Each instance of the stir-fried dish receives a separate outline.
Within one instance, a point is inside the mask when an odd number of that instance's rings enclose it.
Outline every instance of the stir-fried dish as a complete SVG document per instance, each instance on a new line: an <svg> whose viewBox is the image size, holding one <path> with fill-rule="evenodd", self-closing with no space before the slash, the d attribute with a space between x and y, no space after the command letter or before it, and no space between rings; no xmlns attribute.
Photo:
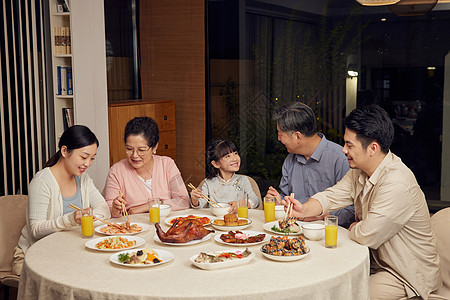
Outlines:
<svg viewBox="0 0 450 300"><path fill-rule="evenodd" d="M96 244L95 247L98 249L126 249L132 247L136 245L136 241L134 240L131 241L125 238L121 237L110 237L112 238L107 238Z"/></svg>
<svg viewBox="0 0 450 300"><path fill-rule="evenodd" d="M131 224L127 229L127 224L125 223L121 223L123 224L118 224L108 225L100 229L101 232L107 234L115 234L132 233L136 233L142 231L142 226L138 226L137 224Z"/></svg>

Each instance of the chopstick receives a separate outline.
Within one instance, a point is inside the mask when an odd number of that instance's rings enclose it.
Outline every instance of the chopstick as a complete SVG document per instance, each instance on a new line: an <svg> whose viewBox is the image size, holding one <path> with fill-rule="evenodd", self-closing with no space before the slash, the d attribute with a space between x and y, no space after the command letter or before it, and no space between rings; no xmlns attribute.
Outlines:
<svg viewBox="0 0 450 300"><path fill-rule="evenodd" d="M106 221L102 219L96 217L95 219L100 221L108 225L109 225L120 228L120 225ZM73 204L69 204L69 207L75 210L82 210L82 209Z"/></svg>
<svg viewBox="0 0 450 300"><path fill-rule="evenodd" d="M215 201L208 197L202 193L201 194L202 198L204 198L210 205L220 207L220 205ZM192 189L192 190L197 189L191 182L190 184L189 182L188 187Z"/></svg>
<svg viewBox="0 0 450 300"><path fill-rule="evenodd" d="M284 220L285 220L289 217L291 216L293 207L293 203L291 201L288 205L288 208L287 208ZM292 193L291 192L290 197L294 198L294 195L296 194Z"/></svg>
<svg viewBox="0 0 450 300"><path fill-rule="evenodd" d="M126 207L124 203L122 203L122 208L124 217L126 222L127 222L131 221L129 219L128 211L127 213ZM123 195L121 191L122 190L119 190L119 194L122 199Z"/></svg>

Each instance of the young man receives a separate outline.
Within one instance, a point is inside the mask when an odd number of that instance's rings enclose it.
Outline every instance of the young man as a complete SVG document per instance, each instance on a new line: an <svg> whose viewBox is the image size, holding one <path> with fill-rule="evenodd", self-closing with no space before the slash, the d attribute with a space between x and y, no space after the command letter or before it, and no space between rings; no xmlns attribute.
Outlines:
<svg viewBox="0 0 450 300"><path fill-rule="evenodd" d="M400 159L389 151L394 135L393 125L387 113L378 106L374 105L353 110L345 120L346 131L344 136L345 144L343 151L348 159L351 169L340 182L324 191L316 194L304 204L290 197L285 197L286 203L294 202L295 216L301 217L321 215L331 209L338 209L354 203L357 221L350 225L350 238L370 248L373 261L374 274L370 275L370 299L404 299L418 296L424 299L445 299L434 293L441 284L439 265L435 237L432 231L427 204L423 193L417 183L413 174Z"/></svg>
<svg viewBox="0 0 450 300"><path fill-rule="evenodd" d="M289 153L284 162L282 168L282 177L280 183L281 196L272 186L269 189L266 196L272 197L276 197L278 202L281 202L282 197L294 193L296 198L302 203L306 202L312 195L334 185L346 174L349 169L349 165L340 145L327 140L323 134L317 132L316 118L314 113L311 108L304 104L299 102L295 102L287 106L282 107L276 111L273 118L277 122L278 140L285 145ZM338 216L339 225L343 226L347 228L355 220L353 205L331 213ZM323 219L324 216L316 218L308 218L304 221L310 221L319 219Z"/></svg>

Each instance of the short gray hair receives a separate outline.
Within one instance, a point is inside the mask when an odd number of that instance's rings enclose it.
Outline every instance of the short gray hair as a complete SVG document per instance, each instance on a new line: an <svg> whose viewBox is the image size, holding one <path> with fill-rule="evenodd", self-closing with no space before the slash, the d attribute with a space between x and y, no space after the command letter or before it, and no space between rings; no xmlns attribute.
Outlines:
<svg viewBox="0 0 450 300"><path fill-rule="evenodd" d="M291 134L297 131L306 137L310 137L314 135L317 131L316 118L314 113L310 107L300 102L295 102L288 105L279 108L275 111L273 116L273 120L276 121L281 131Z"/></svg>

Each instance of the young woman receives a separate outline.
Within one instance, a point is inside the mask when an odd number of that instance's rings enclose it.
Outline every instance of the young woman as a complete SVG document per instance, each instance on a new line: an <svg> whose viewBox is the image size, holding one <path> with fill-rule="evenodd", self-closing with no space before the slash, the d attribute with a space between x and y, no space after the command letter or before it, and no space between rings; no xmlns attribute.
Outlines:
<svg viewBox="0 0 450 300"><path fill-rule="evenodd" d="M81 223L81 212L69 208L69 203L85 209L92 206L95 216L110 219L110 213L105 200L94 185L92 180L85 171L91 166L95 158L99 143L94 133L87 126L76 125L67 129L62 135L58 144L59 150L45 165L43 169L35 174L29 186L27 217L27 224L23 229L15 255L13 266L16 273L20 274L22 264L23 254L32 244L41 238L52 233L76 226Z"/></svg>
<svg viewBox="0 0 450 300"><path fill-rule="evenodd" d="M241 160L236 147L230 140L220 139L210 143L207 148L206 158L207 162L207 176L201 188L201 192L197 189L192 189L191 196L192 206L202 208L208 206L206 200L200 197L202 193L213 200L220 203L228 203L233 206L231 212L237 212L236 202L238 199L238 195L244 192L248 195L249 205L250 208L257 208L260 203L260 198L255 193L247 176L239 175L235 173L239 171Z"/></svg>
<svg viewBox="0 0 450 300"><path fill-rule="evenodd" d="M164 203L172 206L172 210L179 210L189 208L189 197L180 172L175 163L170 157L155 155L158 147L159 137L159 131L156 122L152 119L148 117L138 117L129 121L126 126L124 137L126 158L118 162L111 167L106 182L104 192L105 198L110 208L113 217L119 217L122 213L122 205L124 203L129 214L148 212L148 206L147 202L149 198L160 198Z"/></svg>

